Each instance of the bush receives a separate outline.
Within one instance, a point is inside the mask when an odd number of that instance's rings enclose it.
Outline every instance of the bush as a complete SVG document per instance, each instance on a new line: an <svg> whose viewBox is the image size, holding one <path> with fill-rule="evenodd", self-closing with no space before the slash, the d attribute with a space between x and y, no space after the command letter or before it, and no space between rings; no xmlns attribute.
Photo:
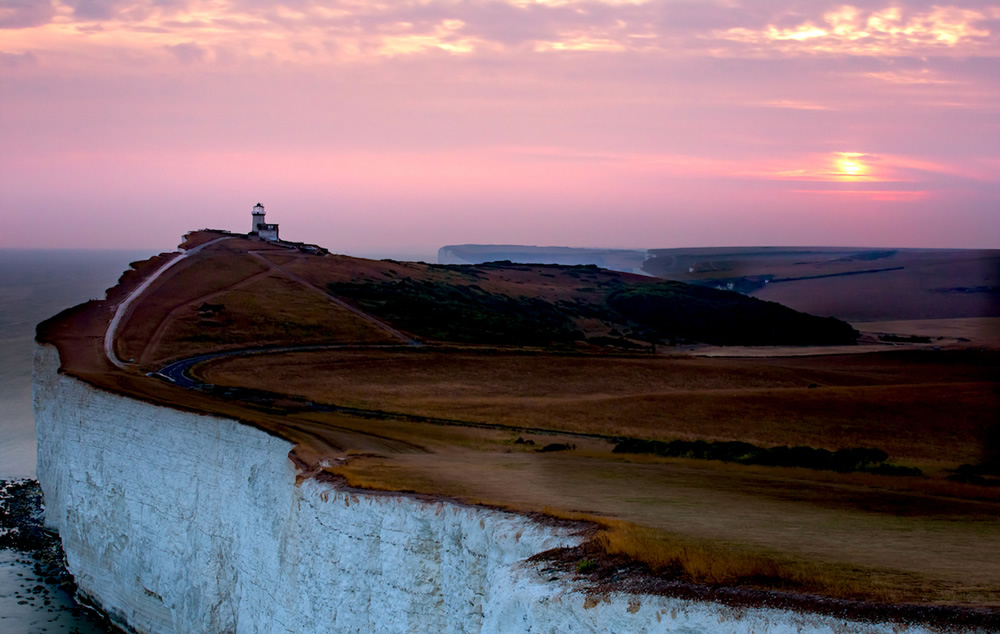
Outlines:
<svg viewBox="0 0 1000 634"><path fill-rule="evenodd" d="M842 449L835 452L804 446L779 446L764 448L745 442L733 441L716 442L675 440L668 442L627 438L618 442L612 453L652 454L669 457L715 460L751 465L797 467L844 472L866 472L887 475L914 476L923 474L919 469L888 464L888 454L880 449L863 447Z"/></svg>
<svg viewBox="0 0 1000 634"><path fill-rule="evenodd" d="M576 567L577 573L585 573L589 572L594 569L597 565L595 561L588 558L584 558L577 563Z"/></svg>
<svg viewBox="0 0 1000 634"><path fill-rule="evenodd" d="M575 445L568 444L562 443L550 443L537 450L539 452L554 452L570 450L575 449Z"/></svg>

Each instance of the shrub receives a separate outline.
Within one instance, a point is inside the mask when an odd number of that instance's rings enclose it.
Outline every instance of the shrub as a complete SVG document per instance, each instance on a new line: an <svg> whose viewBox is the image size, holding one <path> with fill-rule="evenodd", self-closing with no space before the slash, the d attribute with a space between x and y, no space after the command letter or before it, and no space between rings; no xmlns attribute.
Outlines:
<svg viewBox="0 0 1000 634"><path fill-rule="evenodd" d="M588 558L584 558L577 563L576 567L577 573L585 573L589 572L594 569L597 565L595 561Z"/></svg>
<svg viewBox="0 0 1000 634"><path fill-rule="evenodd" d="M550 443L537 450L539 452L553 452L564 451L568 450L575 449L574 445L562 443Z"/></svg>
<svg viewBox="0 0 1000 634"><path fill-rule="evenodd" d="M627 438L619 441L612 453L652 454L661 456L723 461L751 465L797 467L844 472L866 472L885 475L914 476L923 475L919 469L894 465L887 462L888 454L880 449L863 447L841 449L835 452L804 446L779 446L764 448L746 442L734 441L709 442L701 440L693 441L676 440L668 442Z"/></svg>

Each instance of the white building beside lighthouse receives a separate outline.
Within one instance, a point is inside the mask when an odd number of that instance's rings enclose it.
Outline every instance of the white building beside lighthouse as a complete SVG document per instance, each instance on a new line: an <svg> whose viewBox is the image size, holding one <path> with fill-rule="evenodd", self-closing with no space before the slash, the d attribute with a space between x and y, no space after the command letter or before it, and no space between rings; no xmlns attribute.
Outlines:
<svg viewBox="0 0 1000 634"><path fill-rule="evenodd" d="M264 206L259 202L252 208L252 227L249 235L257 237L262 240L275 241L279 241L278 232L278 224L269 224L265 222L265 213Z"/></svg>

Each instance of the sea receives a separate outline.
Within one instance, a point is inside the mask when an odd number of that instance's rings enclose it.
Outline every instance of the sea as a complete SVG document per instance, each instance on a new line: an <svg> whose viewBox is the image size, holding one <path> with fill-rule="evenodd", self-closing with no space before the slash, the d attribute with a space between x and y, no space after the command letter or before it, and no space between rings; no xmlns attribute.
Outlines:
<svg viewBox="0 0 1000 634"><path fill-rule="evenodd" d="M132 261L148 258L155 253L149 251L0 249L0 480L35 478L36 445L31 396L31 376L34 332L37 323L69 307L91 299L103 298L107 289L114 285ZM0 634L66 633L91 634L107 632L106 628L86 610L82 609L71 595L38 575L29 554L0 548Z"/></svg>

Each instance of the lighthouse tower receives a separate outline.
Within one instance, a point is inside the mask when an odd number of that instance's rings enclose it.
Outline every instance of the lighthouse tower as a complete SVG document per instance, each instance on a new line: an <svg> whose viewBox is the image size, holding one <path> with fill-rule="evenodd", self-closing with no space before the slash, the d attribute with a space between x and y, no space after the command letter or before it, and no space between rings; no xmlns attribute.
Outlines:
<svg viewBox="0 0 1000 634"><path fill-rule="evenodd" d="M264 206L259 202L252 208L252 227L249 235L256 236L262 240L266 240L275 241L279 240L278 235L278 224L269 224L265 222L265 213Z"/></svg>
<svg viewBox="0 0 1000 634"><path fill-rule="evenodd" d="M252 208L252 225L250 233L252 234L256 234L258 230L258 226L265 223L265 213L264 206L259 202Z"/></svg>

